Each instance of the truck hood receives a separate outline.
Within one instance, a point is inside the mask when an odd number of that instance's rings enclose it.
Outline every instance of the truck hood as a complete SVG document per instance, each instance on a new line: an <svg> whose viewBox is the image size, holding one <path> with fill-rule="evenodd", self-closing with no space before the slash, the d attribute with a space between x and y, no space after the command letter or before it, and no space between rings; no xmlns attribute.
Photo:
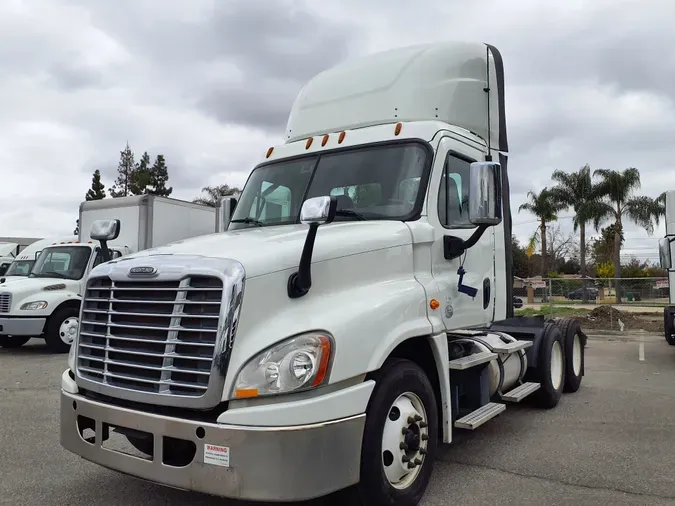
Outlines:
<svg viewBox="0 0 675 506"><path fill-rule="evenodd" d="M228 258L238 260L244 267L248 278L297 267L309 228L307 224L259 227L219 233L179 241L160 247L148 249L128 256L137 258L160 254L181 254L200 255L217 258ZM351 221L349 222L337 222L320 226L318 230L312 258L314 263L366 252L410 244L412 240L410 229L403 221Z"/></svg>
<svg viewBox="0 0 675 506"><path fill-rule="evenodd" d="M55 278L38 278L18 277L14 280L10 279L4 283L0 284L0 292L9 292L16 296L20 296L24 294L37 293L41 292L46 287L55 287L56 290L70 290L79 291L79 280L75 280ZM58 285L61 288L56 288Z"/></svg>

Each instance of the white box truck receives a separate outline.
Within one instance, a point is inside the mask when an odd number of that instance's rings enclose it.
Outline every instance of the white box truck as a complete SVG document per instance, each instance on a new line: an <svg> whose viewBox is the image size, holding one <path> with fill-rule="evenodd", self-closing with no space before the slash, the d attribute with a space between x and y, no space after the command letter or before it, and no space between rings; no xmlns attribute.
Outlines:
<svg viewBox="0 0 675 506"><path fill-rule="evenodd" d="M582 382L584 354L578 320L513 317L510 203L502 57L496 47L475 43L441 43L393 50L341 64L314 77L300 92L290 113L285 144L271 148L249 176L236 207L231 198L220 219L232 216L225 231L112 261L91 270L84 290L80 329L62 377L60 441L66 449L105 467L161 484L231 498L268 501L301 501L345 489L344 504L416 506L427 487L440 443L451 443L456 430L474 430L528 395L544 408L555 407L564 391L575 392ZM124 452L118 437L130 445Z"/></svg>
<svg viewBox="0 0 675 506"><path fill-rule="evenodd" d="M89 270L105 261L105 249L89 236L93 223L103 220L119 220L118 237L107 245L111 258L118 258L126 255L190 237L215 233L215 209L189 202L150 195L143 195L81 202L79 215L80 231L79 241L72 243L59 243L43 248L30 273L25 279L0 284L0 347L20 347L32 337L43 337L49 349L55 352L67 352L77 330L81 298Z"/></svg>

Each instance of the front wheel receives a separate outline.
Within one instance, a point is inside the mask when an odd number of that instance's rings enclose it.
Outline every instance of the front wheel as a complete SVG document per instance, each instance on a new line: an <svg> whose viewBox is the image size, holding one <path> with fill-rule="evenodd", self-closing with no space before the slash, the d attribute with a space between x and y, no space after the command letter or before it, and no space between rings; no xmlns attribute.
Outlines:
<svg viewBox="0 0 675 506"><path fill-rule="evenodd" d="M14 348L18 348L22 346L28 342L32 338L28 336L4 336L0 338L0 347L10 349Z"/></svg>
<svg viewBox="0 0 675 506"><path fill-rule="evenodd" d="M437 448L438 430L438 410L433 388L427 376L419 366L408 360L394 359L386 362L378 375L377 382L368 407L362 446L360 483L354 488L356 504L371 506L414 506L419 503L429 483Z"/></svg>
<svg viewBox="0 0 675 506"><path fill-rule="evenodd" d="M70 349L71 344L76 336L79 324L78 318L79 314L79 309L74 307L64 307L56 310L48 320L46 325L45 338L46 343L49 350L56 353L67 353Z"/></svg>

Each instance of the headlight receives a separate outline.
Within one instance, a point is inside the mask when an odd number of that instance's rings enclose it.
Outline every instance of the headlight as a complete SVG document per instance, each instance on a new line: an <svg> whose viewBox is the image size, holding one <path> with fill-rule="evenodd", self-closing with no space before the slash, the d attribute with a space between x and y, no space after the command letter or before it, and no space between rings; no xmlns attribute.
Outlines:
<svg viewBox="0 0 675 506"><path fill-rule="evenodd" d="M74 340L70 348L68 358L68 366L70 370L74 372L75 370L75 358L76 344L77 340Z"/></svg>
<svg viewBox="0 0 675 506"><path fill-rule="evenodd" d="M46 308L48 304L46 301L31 301L33 302L29 302L25 303L20 306L20 310L26 310L30 311L41 310Z"/></svg>
<svg viewBox="0 0 675 506"><path fill-rule="evenodd" d="M234 384L234 398L247 398L286 393L318 387L325 381L328 375L333 345L332 337L325 333L312 332L288 339L270 348L256 356L246 364L240 372Z"/></svg>

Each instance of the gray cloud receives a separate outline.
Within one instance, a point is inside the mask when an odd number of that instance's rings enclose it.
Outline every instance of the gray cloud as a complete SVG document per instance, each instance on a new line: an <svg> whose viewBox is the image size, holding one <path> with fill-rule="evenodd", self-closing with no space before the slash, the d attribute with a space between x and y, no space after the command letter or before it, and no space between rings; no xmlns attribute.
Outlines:
<svg viewBox="0 0 675 506"><path fill-rule="evenodd" d="M674 60L668 56L675 37L669 25L675 6L664 0L596 0L582 9L560 2L482 0L471 3L430 1L423 7L401 0L343 0L335 4L306 0L165 0L161 2L137 0L34 0L29 3L3 3L0 7L0 65L4 72L0 87L0 169L4 184L0 185L1 233L32 235L71 230L79 203L90 184L93 169L101 169L108 188L114 179L120 151L128 141L138 157L145 151L166 156L176 197L190 199L206 184L242 184L269 144L281 142L287 115L296 94L309 77L345 58L389 47L436 40L459 39L483 40L497 45L505 58L513 215L519 237L526 238L535 228L531 215L516 212L527 191L549 185L553 169L575 170L588 162L594 168L640 168L644 193L653 196L675 185L672 140L675 136ZM644 231L629 227L630 245L646 245ZM32 201L29 210L25 209L26 188L51 198ZM560 220L568 228L570 219Z"/></svg>

